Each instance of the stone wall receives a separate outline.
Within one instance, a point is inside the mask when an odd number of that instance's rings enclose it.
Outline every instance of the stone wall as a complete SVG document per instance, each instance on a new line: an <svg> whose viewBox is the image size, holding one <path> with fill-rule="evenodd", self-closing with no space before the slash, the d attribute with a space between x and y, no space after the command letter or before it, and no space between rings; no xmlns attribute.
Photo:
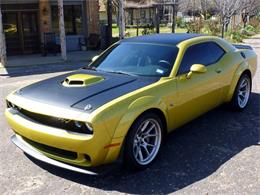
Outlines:
<svg viewBox="0 0 260 195"><path fill-rule="evenodd" d="M82 25L87 27L87 36L91 33L95 33L100 34L99 21L99 1L97 0L85 0L84 6L85 10L83 11L83 15L85 12L86 16L86 25ZM41 38L43 38L44 31L45 32L51 32L52 30L51 17L51 7L50 0L39 0L39 5L40 23L39 27L40 25Z"/></svg>
<svg viewBox="0 0 260 195"><path fill-rule="evenodd" d="M99 1L97 0L86 0L86 12L85 12L87 16L87 29L88 35L92 33L95 33L100 34L99 21Z"/></svg>
<svg viewBox="0 0 260 195"><path fill-rule="evenodd" d="M44 32L50 32L52 31L51 16L51 6L49 1L47 0L39 0L39 13L40 21L39 26L40 28L41 40L43 40L43 36Z"/></svg>

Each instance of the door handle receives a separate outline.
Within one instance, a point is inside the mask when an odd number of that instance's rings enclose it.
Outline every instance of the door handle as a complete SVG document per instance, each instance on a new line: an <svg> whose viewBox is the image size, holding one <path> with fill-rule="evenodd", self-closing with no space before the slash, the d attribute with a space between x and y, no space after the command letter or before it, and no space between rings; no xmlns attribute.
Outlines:
<svg viewBox="0 0 260 195"><path fill-rule="evenodd" d="M217 72L215 73L221 73L222 71L222 70L218 68L219 69L214 70Z"/></svg>

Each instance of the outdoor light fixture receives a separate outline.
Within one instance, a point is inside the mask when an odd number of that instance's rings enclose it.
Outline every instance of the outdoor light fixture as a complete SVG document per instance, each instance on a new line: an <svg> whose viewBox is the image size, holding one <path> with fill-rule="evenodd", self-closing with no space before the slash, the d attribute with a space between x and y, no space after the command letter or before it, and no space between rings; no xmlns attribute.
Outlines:
<svg viewBox="0 0 260 195"><path fill-rule="evenodd" d="M44 16L48 15L48 10L45 6L42 10L42 12Z"/></svg>

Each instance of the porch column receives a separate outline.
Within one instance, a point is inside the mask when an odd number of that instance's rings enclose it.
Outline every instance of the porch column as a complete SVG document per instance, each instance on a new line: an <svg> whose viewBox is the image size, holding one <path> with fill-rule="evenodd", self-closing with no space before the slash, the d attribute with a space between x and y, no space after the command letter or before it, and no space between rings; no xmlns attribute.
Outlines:
<svg viewBox="0 0 260 195"><path fill-rule="evenodd" d="M86 2L86 9L87 25L88 37L91 33L100 34L99 19L99 0L85 0Z"/></svg>
<svg viewBox="0 0 260 195"><path fill-rule="evenodd" d="M125 35L125 19L124 4L124 0L119 0L119 37L120 39L124 39Z"/></svg>
<svg viewBox="0 0 260 195"><path fill-rule="evenodd" d="M44 33L49 32L53 31L52 30L51 12L51 9L50 0L40 0L39 2L40 18L40 27L41 37L42 43L44 38Z"/></svg>
<svg viewBox="0 0 260 195"><path fill-rule="evenodd" d="M58 9L59 15L58 13L59 17L59 27L60 37L61 51L61 55L63 60L66 61L67 59L66 42L65 28L64 21L64 17L63 4L63 0L58 0Z"/></svg>
<svg viewBox="0 0 260 195"><path fill-rule="evenodd" d="M3 68L6 64L6 48L5 37L3 29L2 17L1 4L0 6L0 67L3 66Z"/></svg>

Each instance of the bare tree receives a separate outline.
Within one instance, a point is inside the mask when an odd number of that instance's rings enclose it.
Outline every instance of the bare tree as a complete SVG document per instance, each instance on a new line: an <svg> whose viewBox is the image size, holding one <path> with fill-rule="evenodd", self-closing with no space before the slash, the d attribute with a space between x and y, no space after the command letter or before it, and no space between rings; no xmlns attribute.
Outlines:
<svg viewBox="0 0 260 195"><path fill-rule="evenodd" d="M208 17L211 11L215 8L214 5L213 1L211 0L199 0L199 9L201 13L201 14L205 20L209 18Z"/></svg>
<svg viewBox="0 0 260 195"><path fill-rule="evenodd" d="M4 66L6 65L6 50L5 37L3 29L2 17L1 6L0 4L0 61L3 67Z"/></svg>
<svg viewBox="0 0 260 195"><path fill-rule="evenodd" d="M180 11L185 12L190 12L194 20L195 16L195 12L198 12L199 11L201 7L200 6L200 0L179 0L179 6L178 6Z"/></svg>
<svg viewBox="0 0 260 195"><path fill-rule="evenodd" d="M124 0L118 0L119 12L119 37L120 39L124 39L125 35L125 19L124 15L125 17L124 8Z"/></svg>
<svg viewBox="0 0 260 195"><path fill-rule="evenodd" d="M256 14L260 12L260 1L258 0L242 0L241 3L241 14L244 25L244 27L245 27L251 16L255 16Z"/></svg>
<svg viewBox="0 0 260 195"><path fill-rule="evenodd" d="M65 29L64 20L64 15L63 4L63 0L58 0L58 5L59 19L59 23L60 39L61 49L61 53L63 60L67 60L66 41Z"/></svg>
<svg viewBox="0 0 260 195"><path fill-rule="evenodd" d="M218 10L220 16L222 27L221 32L222 30L222 37L224 37L224 32L226 31L231 20L231 17L241 9L241 1L239 0L214 0L215 5Z"/></svg>

